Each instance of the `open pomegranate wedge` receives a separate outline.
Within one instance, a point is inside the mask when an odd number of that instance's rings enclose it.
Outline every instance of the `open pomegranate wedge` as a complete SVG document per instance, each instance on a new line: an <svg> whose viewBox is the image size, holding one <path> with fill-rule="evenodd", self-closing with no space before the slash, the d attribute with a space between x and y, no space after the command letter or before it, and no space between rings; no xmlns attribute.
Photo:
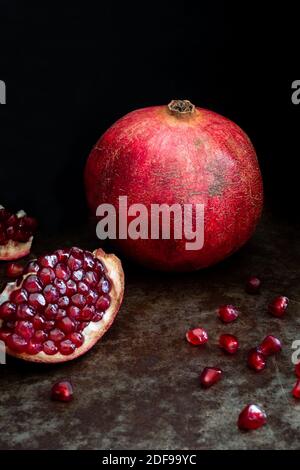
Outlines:
<svg viewBox="0 0 300 470"><path fill-rule="evenodd" d="M114 321L122 302L124 290L124 274L120 260L114 254L107 254L101 249L97 249L93 253L75 247L70 249L61 249L38 258L27 265L24 275L15 282L8 283L0 297L0 340L5 341L7 354L28 361L47 363L55 363L69 361L87 352L104 334Z"/></svg>
<svg viewBox="0 0 300 470"><path fill-rule="evenodd" d="M25 212L21 210L15 214L13 214L0 205L0 260L14 260L29 255L33 239L33 233L36 231L37 223L35 219L27 216Z"/></svg>

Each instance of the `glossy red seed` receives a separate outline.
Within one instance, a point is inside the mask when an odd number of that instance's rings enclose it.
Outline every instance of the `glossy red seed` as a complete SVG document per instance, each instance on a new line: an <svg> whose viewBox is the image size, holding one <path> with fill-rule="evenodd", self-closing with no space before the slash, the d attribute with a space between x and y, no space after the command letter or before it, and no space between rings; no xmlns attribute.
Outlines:
<svg viewBox="0 0 300 470"><path fill-rule="evenodd" d="M89 272L86 272L83 278L83 280L85 283L91 287L95 287L98 283L99 282L99 278L98 278L97 274L92 271L87 271Z"/></svg>
<svg viewBox="0 0 300 470"><path fill-rule="evenodd" d="M69 268L66 264L62 263L58 263L55 268L55 272L56 276L58 279L62 279L64 281L68 281L71 275L71 272Z"/></svg>
<svg viewBox="0 0 300 470"><path fill-rule="evenodd" d="M42 268L38 273L37 275L39 279L43 286L47 286L47 285L52 283L55 278L55 273L53 269L51 268Z"/></svg>
<svg viewBox="0 0 300 470"><path fill-rule="evenodd" d="M32 274L27 277L26 278L23 283L23 288L29 293L37 293L42 291L42 286L37 276L38 275Z"/></svg>
<svg viewBox="0 0 300 470"><path fill-rule="evenodd" d="M89 325L89 322L78 322L76 326L76 331L79 332L83 332L85 328Z"/></svg>
<svg viewBox="0 0 300 470"><path fill-rule="evenodd" d="M80 294L87 295L89 291L89 286L85 283L82 281L81 280L78 284L78 293Z"/></svg>
<svg viewBox="0 0 300 470"><path fill-rule="evenodd" d="M94 315L92 321L94 322L98 322L98 321L102 320L104 313L105 312L99 311L97 310Z"/></svg>
<svg viewBox="0 0 300 470"><path fill-rule="evenodd" d="M50 255L45 255L38 258L38 264L42 267L49 267L54 268L58 261L57 256L54 254Z"/></svg>
<svg viewBox="0 0 300 470"><path fill-rule="evenodd" d="M97 300L98 300L98 296L97 292L91 289L90 290L86 297L86 302L88 305L92 305L96 304Z"/></svg>
<svg viewBox="0 0 300 470"><path fill-rule="evenodd" d="M208 335L205 329L201 328L196 328L188 331L187 330L186 337L187 341L191 344L196 345L202 345L208 342Z"/></svg>
<svg viewBox="0 0 300 470"><path fill-rule="evenodd" d="M29 295L28 303L38 311L43 309L44 306L45 308L46 302L45 298L42 294L38 293L34 293Z"/></svg>
<svg viewBox="0 0 300 470"><path fill-rule="evenodd" d="M67 334L72 332L75 331L75 327L76 327L75 323L69 317L65 317L57 322L57 327Z"/></svg>
<svg viewBox="0 0 300 470"><path fill-rule="evenodd" d="M213 385L221 379L223 373L221 369L213 367L206 367L202 372L200 375L200 382L202 386L202 387L207 388L211 387Z"/></svg>
<svg viewBox="0 0 300 470"><path fill-rule="evenodd" d="M70 256L67 263L69 268L72 270L70 271L75 271L79 270L82 266L83 265L83 261L80 259L76 258L72 255L70 255Z"/></svg>
<svg viewBox="0 0 300 470"><path fill-rule="evenodd" d="M267 420L266 413L260 408L256 405L250 404L245 407L240 414L238 420L238 427L242 430L254 430L259 428L266 424Z"/></svg>
<svg viewBox="0 0 300 470"><path fill-rule="evenodd" d="M55 343L58 342L62 341L64 339L65 335L60 329L56 328L49 332L49 339L55 342Z"/></svg>
<svg viewBox="0 0 300 470"><path fill-rule="evenodd" d="M56 304L51 304L51 303L47 305L44 311L44 317L48 320L52 320L56 319L58 311L58 305Z"/></svg>
<svg viewBox="0 0 300 470"><path fill-rule="evenodd" d="M10 300L15 303L18 304L20 304L26 302L28 299L28 295L26 290L22 288L21 288L13 291L10 296Z"/></svg>
<svg viewBox="0 0 300 470"><path fill-rule="evenodd" d="M77 293L77 286L74 280L71 279L67 281L66 286L66 294L69 298L70 297L76 293Z"/></svg>
<svg viewBox="0 0 300 470"><path fill-rule="evenodd" d="M20 353L25 352L28 343L25 339L14 333L15 334L13 334L7 338L6 343L9 348L14 351Z"/></svg>
<svg viewBox="0 0 300 470"><path fill-rule="evenodd" d="M239 312L237 308L232 305L224 305L219 307L218 312L219 318L225 323L229 323L234 321L238 318L239 314Z"/></svg>
<svg viewBox="0 0 300 470"><path fill-rule="evenodd" d="M75 348L76 348L74 343L73 343L68 339L64 340L59 344L59 350L61 354L66 355L70 355L74 352Z"/></svg>
<svg viewBox="0 0 300 470"><path fill-rule="evenodd" d="M300 378L296 383L292 391L292 396L293 394L294 398L299 399L300 397Z"/></svg>
<svg viewBox="0 0 300 470"><path fill-rule="evenodd" d="M16 322L15 327L15 333L19 336L28 341L33 336L34 332L34 328L32 323L28 321L24 320L20 320Z"/></svg>
<svg viewBox="0 0 300 470"><path fill-rule="evenodd" d="M0 317L1 319L5 319L13 317L15 315L17 308L15 304L11 302L8 301L1 304L0 309Z"/></svg>
<svg viewBox="0 0 300 470"><path fill-rule="evenodd" d="M78 307L82 307L86 304L86 300L85 298L82 294L78 294L78 293L71 297L71 300L74 305Z"/></svg>
<svg viewBox="0 0 300 470"><path fill-rule="evenodd" d="M45 320L44 327L44 331L48 332L47 333L53 329L55 325L55 321L53 320L47 320L46 322Z"/></svg>
<svg viewBox="0 0 300 470"><path fill-rule="evenodd" d="M56 288L52 285L50 284L45 287L43 291L43 294L45 298L47 303L55 304L58 301L59 297L59 293Z"/></svg>
<svg viewBox="0 0 300 470"><path fill-rule="evenodd" d="M72 273L72 280L76 282L78 282L82 280L84 275L84 271L81 269L77 270Z"/></svg>
<svg viewBox="0 0 300 470"><path fill-rule="evenodd" d="M56 255L59 262L67 263L66 262L68 261L69 255L70 250L68 249L60 249L55 251L55 255Z"/></svg>
<svg viewBox="0 0 300 470"><path fill-rule="evenodd" d="M81 310L77 307L72 305L73 306L69 306L67 310L67 315L68 313L69 318L77 320L78 319L79 319L80 314Z"/></svg>
<svg viewBox="0 0 300 470"><path fill-rule="evenodd" d="M265 356L269 356L277 353L281 351L282 349L281 343L279 339L271 335L267 335L269 336L265 337L261 344L259 345L258 350L260 352Z"/></svg>
<svg viewBox="0 0 300 470"><path fill-rule="evenodd" d="M8 263L6 270L6 275L10 278L17 278L23 274L24 270L23 266L18 263L12 262L10 263Z"/></svg>
<svg viewBox="0 0 300 470"><path fill-rule="evenodd" d="M95 266L95 262L92 253L85 251L83 257L83 269L87 271L89 270L93 270Z"/></svg>
<svg viewBox="0 0 300 470"><path fill-rule="evenodd" d="M50 340L47 340L43 345L43 351L48 355L53 355L57 353L58 351L58 349L54 342Z"/></svg>
<svg viewBox="0 0 300 470"><path fill-rule="evenodd" d="M56 320L58 321L67 316L66 310L61 308L59 308L57 312Z"/></svg>
<svg viewBox="0 0 300 470"><path fill-rule="evenodd" d="M297 365L296 363L295 369L295 373L298 378L300 378L300 361Z"/></svg>
<svg viewBox="0 0 300 470"><path fill-rule="evenodd" d="M42 343L46 341L48 337L48 335L45 331L41 330L36 330L33 336L32 340L37 343Z"/></svg>
<svg viewBox="0 0 300 470"><path fill-rule="evenodd" d="M252 294L258 294L260 291L261 286L261 282L259 278L255 277L251 277L247 280L246 284L245 289L247 293Z"/></svg>
<svg viewBox="0 0 300 470"><path fill-rule="evenodd" d="M33 323L33 325L36 330L43 329L45 322L44 318L38 315L35 315L32 321Z"/></svg>
<svg viewBox="0 0 300 470"><path fill-rule="evenodd" d="M67 287L66 289L66 284L63 280L59 279L56 278L53 282L53 284L56 288L60 295L65 295L66 293Z"/></svg>
<svg viewBox="0 0 300 470"><path fill-rule="evenodd" d="M110 292L111 286L110 282L107 278L103 277L98 285L98 290L104 294L106 294Z"/></svg>
<svg viewBox="0 0 300 470"><path fill-rule="evenodd" d="M257 349L254 348L249 351L247 361L250 368L258 372L262 371L265 367L266 365L266 361L264 355L260 353Z"/></svg>
<svg viewBox="0 0 300 470"><path fill-rule="evenodd" d="M12 334L12 330L8 328L2 327L0 329L0 341L4 341L6 343L7 338Z"/></svg>
<svg viewBox="0 0 300 470"><path fill-rule="evenodd" d="M80 320L83 321L91 321L95 313L95 307L93 306L85 306L81 311L80 316Z"/></svg>
<svg viewBox="0 0 300 470"><path fill-rule="evenodd" d="M40 266L38 264L36 260L32 260L34 261L29 262L25 268L24 272L27 273L36 273L40 270Z"/></svg>
<svg viewBox="0 0 300 470"><path fill-rule="evenodd" d="M269 313L276 317L283 317L285 314L289 303L289 299L286 297L282 296L278 296L269 304L268 309Z"/></svg>
<svg viewBox="0 0 300 470"><path fill-rule="evenodd" d="M97 300L96 305L97 310L104 312L109 308L110 304L110 299L109 295L103 295Z"/></svg>
<svg viewBox="0 0 300 470"><path fill-rule="evenodd" d="M219 343L220 347L228 353L231 354L236 354L239 348L239 344L238 340L235 335L227 334L222 334L219 339Z"/></svg>
<svg viewBox="0 0 300 470"><path fill-rule="evenodd" d="M77 347L79 347L84 343L84 339L83 335L77 332L74 332L70 334L66 337Z"/></svg>
<svg viewBox="0 0 300 470"><path fill-rule="evenodd" d="M64 308L68 306L70 302L70 300L68 296L62 296L64 297L60 297L58 301L58 305L60 308Z"/></svg>
<svg viewBox="0 0 300 470"><path fill-rule="evenodd" d="M21 304L20 303L17 307L16 318L22 320L32 320L35 314L35 309L25 303Z"/></svg>
<svg viewBox="0 0 300 470"><path fill-rule="evenodd" d="M72 400L73 398L73 389L72 384L68 381L64 380L64 381L57 382L57 383L53 385L51 392L51 397L52 399L57 401L68 402Z"/></svg>
<svg viewBox="0 0 300 470"><path fill-rule="evenodd" d="M41 343L35 342L32 338L28 343L26 350L27 354L34 355L35 355L42 351L43 350L43 346Z"/></svg>

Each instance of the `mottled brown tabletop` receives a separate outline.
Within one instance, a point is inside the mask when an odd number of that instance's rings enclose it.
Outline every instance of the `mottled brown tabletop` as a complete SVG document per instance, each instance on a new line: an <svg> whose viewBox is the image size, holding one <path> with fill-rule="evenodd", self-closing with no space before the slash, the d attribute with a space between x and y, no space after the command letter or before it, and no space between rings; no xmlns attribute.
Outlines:
<svg viewBox="0 0 300 470"><path fill-rule="evenodd" d="M295 380L291 358L293 341L300 338L300 280L300 246L296 229L284 224L276 224L266 215L254 237L241 251L217 266L200 272L174 275L152 272L125 263L126 287L124 302L118 317L110 331L89 353L75 361L57 366L42 366L9 359L7 365L0 365L0 449L291 449L300 448L300 402L293 399L290 392ZM270 332L282 340L284 347L282 354L269 360L267 368L259 374L249 370L246 365L246 353ZM34 245L34 253L38 254L61 245L77 245L92 249L97 243L88 229L46 240L39 236ZM252 402L262 405L268 414L268 424L259 430L249 433L238 431L236 424L238 414L245 405ZM75 387L75 401L66 404L52 401L48 397L52 384L59 379L70 377ZM204 366L220 366L224 371L223 380L208 390L200 389L198 377ZM277 319L267 314L266 307L273 296L286 294L292 301L285 319ZM236 334L241 341L241 349L237 356L227 357L217 346L218 336L224 332ZM215 311L217 306L226 303L237 304L241 310L240 318L232 325L224 325L217 319ZM187 328L199 325L206 327L210 338L209 343L201 348L191 346L184 340ZM252 273L262 278L263 286L261 294L256 296L247 295L244 290L245 279Z"/></svg>

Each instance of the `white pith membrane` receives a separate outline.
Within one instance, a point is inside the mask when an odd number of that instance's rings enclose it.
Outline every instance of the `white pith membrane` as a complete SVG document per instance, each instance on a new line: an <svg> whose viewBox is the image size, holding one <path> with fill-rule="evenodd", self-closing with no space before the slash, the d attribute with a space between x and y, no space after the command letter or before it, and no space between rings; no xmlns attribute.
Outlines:
<svg viewBox="0 0 300 470"><path fill-rule="evenodd" d="M96 322L90 321L88 325L80 333L84 338L84 342L80 347L76 347L73 354L65 355L58 352L53 355L49 355L42 351L35 354L29 354L25 352L20 353L6 346L6 352L10 355L27 361L43 363L56 363L70 361L80 356L88 351L104 334L109 328L113 322L119 310L123 299L124 287L124 274L120 260L114 254L107 254L101 249L97 249L92 253L94 257L100 260L103 264L105 268L104 276L110 281L110 288L109 295L111 300L110 305L100 320ZM0 305L9 300L11 293L16 289L20 289L27 277L34 273L31 272L22 276L22 282L18 281L8 283L3 291L0 295ZM0 329L6 320L0 319Z"/></svg>
<svg viewBox="0 0 300 470"><path fill-rule="evenodd" d="M19 241L15 241L10 239L4 244L0 246L0 260L15 260L27 256L30 252L33 240L33 236L30 236L28 240L24 242ZM20 219L28 215L22 209L16 213L17 218ZM0 204L0 210L5 208Z"/></svg>

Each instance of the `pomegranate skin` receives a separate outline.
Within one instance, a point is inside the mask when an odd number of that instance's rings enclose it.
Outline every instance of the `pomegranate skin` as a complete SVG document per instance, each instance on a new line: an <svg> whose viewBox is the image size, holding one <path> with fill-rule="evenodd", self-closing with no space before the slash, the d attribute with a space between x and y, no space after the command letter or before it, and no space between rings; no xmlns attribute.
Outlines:
<svg viewBox="0 0 300 470"><path fill-rule="evenodd" d="M186 250L186 238L177 240L172 237L173 229L171 225L171 238L163 240L141 239L133 240L129 238L114 240L114 245L128 257L150 268L168 271L191 271L210 266L226 258L246 243L253 233L261 214L263 203L263 188L261 175L255 151L247 135L235 124L226 118L206 109L196 108L189 112L182 112L172 109L170 105L152 107L136 110L120 119L103 134L90 153L85 170L85 182L87 201L92 214L95 215L97 207L104 202L115 205L118 219L118 196L128 196L128 208L131 204L140 203L145 205L150 213L151 204L194 204L204 204L204 245L202 249ZM151 223L149 215L149 228Z"/></svg>

